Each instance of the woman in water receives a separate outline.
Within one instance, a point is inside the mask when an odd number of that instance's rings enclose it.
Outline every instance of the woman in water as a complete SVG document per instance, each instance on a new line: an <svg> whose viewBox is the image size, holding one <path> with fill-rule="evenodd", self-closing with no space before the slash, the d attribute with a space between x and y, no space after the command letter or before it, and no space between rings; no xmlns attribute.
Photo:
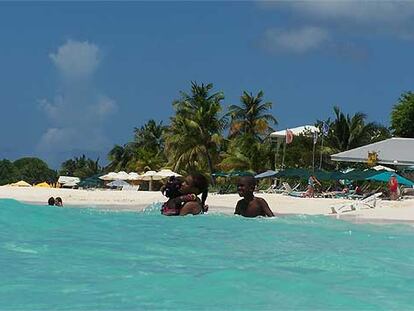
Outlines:
<svg viewBox="0 0 414 311"><path fill-rule="evenodd" d="M168 216L177 215L183 216L189 214L195 215L206 212L208 208L205 204L206 199L208 194L208 182L206 177L202 174L196 173L197 174L192 174L186 177L184 181L182 182L179 190L180 196L170 199L163 205L161 213ZM201 200L197 197L201 193Z"/></svg>

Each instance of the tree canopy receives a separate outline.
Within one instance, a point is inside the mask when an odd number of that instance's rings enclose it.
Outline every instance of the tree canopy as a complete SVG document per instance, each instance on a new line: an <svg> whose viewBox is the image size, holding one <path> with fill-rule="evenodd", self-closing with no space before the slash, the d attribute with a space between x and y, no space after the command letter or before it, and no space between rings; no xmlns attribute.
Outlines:
<svg viewBox="0 0 414 311"><path fill-rule="evenodd" d="M222 108L221 103L224 98L223 92L218 92L212 93L213 84L198 84L192 81L191 88L191 94L181 92L181 98L173 102L173 106L175 110L175 115L171 119L171 125L167 130L165 135L166 143L166 151L169 157L169 163L176 170L182 170L186 171L201 170L207 171L211 174L214 170L214 166L218 155L220 143L222 139L222 132L226 124L225 120L220 115Z"/></svg>
<svg viewBox="0 0 414 311"><path fill-rule="evenodd" d="M55 182L57 178L57 174L54 170L50 169L46 163L40 159L32 157L24 157L13 162L3 159L5 160L0 161L0 184L6 184L18 181L23 180L31 184L35 184L41 182L46 182L50 183Z"/></svg>
<svg viewBox="0 0 414 311"><path fill-rule="evenodd" d="M60 175L69 176L75 176L80 178L84 178L101 173L102 169L99 164L99 158L95 160L88 158L84 155L80 157L75 157L66 161L62 163L59 173Z"/></svg>
<svg viewBox="0 0 414 311"><path fill-rule="evenodd" d="M105 167L99 166L99 159L93 160L84 155L67 160L62 163L59 174L85 178L99 173L112 171L143 172L147 170L157 170L166 167L183 174L195 171L211 174L217 171L230 171L235 170L259 172L280 167L284 148L280 148L276 157L276 143L269 138L269 134L277 123L277 119L273 112L273 102L265 100L264 92L260 91L256 94L242 90L239 103L227 106L224 101L224 92L215 90L212 83L203 83L191 82L189 92L181 91L178 98L172 102L174 112L170 119L170 123L166 125L159 121L151 119L144 124L133 128L131 140L123 144L116 144L108 153L109 164ZM334 168L337 164L330 161L329 155L392 137L389 129L375 122L369 122L366 114L359 112L352 114L346 113L335 105L332 117L322 121L317 120L314 125L321 128L324 123L330 128L324 137L323 148L319 140L314 146L312 137L305 135L296 136L286 149L284 166L310 168L313 162L312 151L315 146L317 163L321 153L324 168ZM31 183L56 180L56 172L48 168L46 163L36 158L24 158L13 162L6 160L0 161L0 183L5 184L23 179ZM394 135L405 137L414 137L414 93L407 92L402 94L391 113L391 128Z"/></svg>
<svg viewBox="0 0 414 311"><path fill-rule="evenodd" d="M414 138L414 93L410 92L405 92L407 93L402 94L397 104L393 108L391 115L391 128L394 135L400 137L407 137Z"/></svg>

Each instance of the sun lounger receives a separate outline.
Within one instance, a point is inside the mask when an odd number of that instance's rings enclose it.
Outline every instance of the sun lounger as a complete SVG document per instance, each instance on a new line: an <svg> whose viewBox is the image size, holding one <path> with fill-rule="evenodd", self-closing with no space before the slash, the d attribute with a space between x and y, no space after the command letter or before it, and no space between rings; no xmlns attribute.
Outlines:
<svg viewBox="0 0 414 311"><path fill-rule="evenodd" d="M281 190L283 186L277 187L276 184L272 184L269 188L266 189L261 191L263 193L277 193Z"/></svg>
<svg viewBox="0 0 414 311"><path fill-rule="evenodd" d="M283 185L285 189L285 191L281 193L291 196L298 197L304 197L305 192L303 191L295 191L299 188L300 184L301 183L299 183L292 188L287 182L284 182Z"/></svg>
<svg viewBox="0 0 414 311"><path fill-rule="evenodd" d="M339 214L344 212L348 212L362 209L363 208L375 208L378 199L382 194L382 192L379 193L376 193L369 196L364 199L353 202L346 203L338 206L333 206L332 205L331 210L333 214Z"/></svg>
<svg viewBox="0 0 414 311"><path fill-rule="evenodd" d="M289 183L285 182L282 183L284 189L283 190L281 193L288 194L290 194L294 192L299 188L300 184L300 183L297 184L292 188Z"/></svg>
<svg viewBox="0 0 414 311"><path fill-rule="evenodd" d="M133 186L135 185L126 185L122 187L122 191L138 191L140 186L139 185Z"/></svg>

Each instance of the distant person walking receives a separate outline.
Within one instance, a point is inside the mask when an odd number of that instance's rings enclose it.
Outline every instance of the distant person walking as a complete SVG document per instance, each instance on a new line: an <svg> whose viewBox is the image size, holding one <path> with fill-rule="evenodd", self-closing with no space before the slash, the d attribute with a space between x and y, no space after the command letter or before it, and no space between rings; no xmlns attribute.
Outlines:
<svg viewBox="0 0 414 311"><path fill-rule="evenodd" d="M398 182L395 174L392 174L388 183L388 187L390 194L390 199L393 200L397 200L399 196L398 186Z"/></svg>
<svg viewBox="0 0 414 311"><path fill-rule="evenodd" d="M317 185L321 186L321 184L317 178L313 175L310 175L309 179L308 180L308 185L307 190L304 195L306 197L312 198L314 197L315 185L315 184L319 184Z"/></svg>

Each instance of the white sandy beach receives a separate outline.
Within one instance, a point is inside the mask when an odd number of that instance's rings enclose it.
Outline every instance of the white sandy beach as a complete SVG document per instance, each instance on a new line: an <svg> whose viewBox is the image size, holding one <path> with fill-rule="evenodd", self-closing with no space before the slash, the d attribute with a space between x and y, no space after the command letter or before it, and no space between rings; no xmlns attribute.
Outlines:
<svg viewBox="0 0 414 311"><path fill-rule="evenodd" d="M136 191L94 190L61 189L49 188L22 188L18 187L0 186L0 198L9 198L24 202L29 202L39 204L46 204L49 197L62 197L63 201L66 206L83 206L119 210L140 211L149 205L155 202L162 202L167 199L159 192ZM328 215L333 216L331 212L331 206L338 206L345 203L354 203L355 201L340 199L312 198L298 198L280 194L256 194L257 196L262 197L266 200L273 211L278 214ZM410 222L414 223L414 199L408 199L400 201L394 201L378 200L376 209L362 209L341 214L334 216L339 218L350 219L356 222L378 222L382 220L388 222ZM233 214L236 202L241 198L236 194L228 194L224 195L210 194L206 202L210 207L209 213L219 212L217 213Z"/></svg>

